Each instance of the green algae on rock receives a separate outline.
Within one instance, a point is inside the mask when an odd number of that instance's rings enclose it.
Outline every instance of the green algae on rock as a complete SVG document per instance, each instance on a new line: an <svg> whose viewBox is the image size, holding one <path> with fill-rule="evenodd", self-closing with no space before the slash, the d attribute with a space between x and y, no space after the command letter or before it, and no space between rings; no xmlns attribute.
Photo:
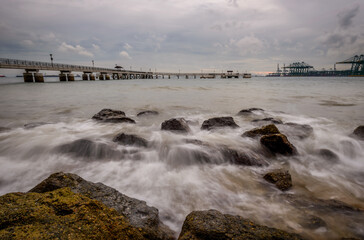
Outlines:
<svg viewBox="0 0 364 240"><path fill-rule="evenodd" d="M131 226L128 221L114 210L97 201L82 195L73 193L69 188L62 188L51 192L43 193L11 193L0 197L0 239L145 239L141 230Z"/></svg>
<svg viewBox="0 0 364 240"><path fill-rule="evenodd" d="M270 172L264 175L264 179L267 181L276 185L276 187L282 191L285 191L291 188L292 186L292 181L291 176L288 171L283 172L285 171L275 170L277 171Z"/></svg>
<svg viewBox="0 0 364 240"><path fill-rule="evenodd" d="M245 137L249 137L253 138L259 136L273 134L279 134L280 132L277 127L273 124L269 124L269 125L264 126L260 128L257 128L244 132L242 136Z"/></svg>

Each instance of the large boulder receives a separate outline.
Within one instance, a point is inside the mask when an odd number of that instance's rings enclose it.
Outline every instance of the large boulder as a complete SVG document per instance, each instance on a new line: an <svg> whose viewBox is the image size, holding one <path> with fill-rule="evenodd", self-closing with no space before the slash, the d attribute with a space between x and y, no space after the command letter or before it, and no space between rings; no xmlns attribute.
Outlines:
<svg viewBox="0 0 364 240"><path fill-rule="evenodd" d="M159 113L159 112L152 110L147 110L145 111L139 112L137 115L137 117L148 116L158 115Z"/></svg>
<svg viewBox="0 0 364 240"><path fill-rule="evenodd" d="M290 240L303 239L299 235L286 232L281 230L259 225L240 216L225 214L215 210L210 210L206 211L195 211L189 214L186 218L183 225L182 230L179 236L178 240L223 240L234 239L241 240L245 239L264 240Z"/></svg>
<svg viewBox="0 0 364 240"><path fill-rule="evenodd" d="M269 182L275 184L276 187L282 191L284 191L289 190L292 186L292 181L290 173L287 171L275 170L264 175L264 179Z"/></svg>
<svg viewBox="0 0 364 240"><path fill-rule="evenodd" d="M82 194L92 199L100 201L108 207L115 209L116 211L127 219L133 227L141 228L142 230L148 238L159 239L173 239L173 232L159 220L158 209L148 206L146 202L131 198L121 193L116 190L101 183L94 183L87 181L75 174L59 172L61 173L55 173L51 175L28 192L33 192L42 193L52 191L60 188L69 187L72 192Z"/></svg>
<svg viewBox="0 0 364 240"><path fill-rule="evenodd" d="M267 135L272 134L278 134L280 133L278 129L274 124L269 124L271 125L267 125L260 128L257 128L244 132L242 136L245 137L249 137L253 138L259 136Z"/></svg>
<svg viewBox="0 0 364 240"><path fill-rule="evenodd" d="M118 110L106 109L102 109L102 110L93 116L92 119L98 120L102 121L111 118L116 118L125 117L125 112Z"/></svg>
<svg viewBox="0 0 364 240"><path fill-rule="evenodd" d="M212 118L204 121L201 127L202 130L210 130L223 127L238 128L239 126L237 125L232 117L215 117L217 118Z"/></svg>
<svg viewBox="0 0 364 240"><path fill-rule="evenodd" d="M285 155L293 155L297 154L297 151L295 147L290 143L285 135L281 134L272 134L270 135L265 135L261 137L260 142L261 144L273 153L275 153Z"/></svg>
<svg viewBox="0 0 364 240"><path fill-rule="evenodd" d="M123 145L132 145L142 147L147 147L148 145L148 141L143 138L139 137L139 136L122 133L120 133L113 138L113 141Z"/></svg>
<svg viewBox="0 0 364 240"><path fill-rule="evenodd" d="M359 139L364 140L364 125L362 125L358 127L353 131L353 136Z"/></svg>
<svg viewBox="0 0 364 240"><path fill-rule="evenodd" d="M190 131L190 129L185 119L183 118L173 118L163 122L161 125L161 129L164 130L176 132L182 133L186 133Z"/></svg>
<svg viewBox="0 0 364 240"><path fill-rule="evenodd" d="M143 231L133 226L122 216L112 209L97 201L82 195L73 193L69 188L62 188L51 192L43 193L11 193L0 197L0 239L131 239L147 239L144 235Z"/></svg>

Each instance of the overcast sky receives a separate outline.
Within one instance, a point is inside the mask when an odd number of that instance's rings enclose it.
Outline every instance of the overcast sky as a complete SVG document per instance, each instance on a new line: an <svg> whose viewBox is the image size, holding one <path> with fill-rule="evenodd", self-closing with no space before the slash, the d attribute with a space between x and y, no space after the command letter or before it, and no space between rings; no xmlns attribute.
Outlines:
<svg viewBox="0 0 364 240"><path fill-rule="evenodd" d="M47 0L0 0L0 57L45 61L50 61L49 53L53 54L55 62L90 65L93 59L96 66L112 67L119 63L127 69L139 70L176 71L199 71L209 69L218 71L230 69L235 71L262 72L275 71L277 63L286 64L298 61L304 61L312 65L317 69L333 67L335 62L346 59L357 54L364 54L364 0L358 0L194 0Z"/></svg>

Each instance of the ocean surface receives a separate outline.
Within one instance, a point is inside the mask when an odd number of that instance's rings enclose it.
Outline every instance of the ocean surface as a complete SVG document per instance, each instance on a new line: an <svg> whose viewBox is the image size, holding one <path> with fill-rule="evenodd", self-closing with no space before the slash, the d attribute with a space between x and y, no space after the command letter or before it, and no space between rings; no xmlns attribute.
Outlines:
<svg viewBox="0 0 364 240"><path fill-rule="evenodd" d="M0 78L0 127L6 128L0 131L0 194L29 190L52 173L61 171L75 173L87 180L106 184L129 196L146 201L148 205L158 208L162 221L178 233L187 214L194 210L216 209L222 212L243 216L264 225L298 233L308 238L321 239L338 239L342 237L364 238L364 219L362 214L329 208L324 211L290 201L288 195L309 201L328 200L337 200L359 209L364 209L364 142L354 138L350 135L357 126L364 125L364 78L329 77L277 78L255 77L248 79L157 79L59 82L57 78L46 78L46 83L23 83L22 78ZM285 123L307 124L313 128L313 133L304 138L297 133L298 129L282 124L276 125L297 148L298 156L268 156L258 140L241 136L245 131L270 123L252 121L270 117ZM124 154L108 157L101 157L97 154L74 155L68 152L59 151L59 147L80 139L87 139ZM209 149L205 145L226 147L257 156L268 164L262 166L241 166L224 161L224 156ZM288 170L292 176L293 188L283 193L263 179L264 174L275 169ZM90 118L104 107L124 111L127 116L135 120L137 124L117 123L100 123ZM205 119L231 115L240 127L236 129L225 128L211 131L199 129ZM148 140L151 145L147 148L118 145L111 140L120 132L138 135ZM191 133L179 134L161 130L161 123L169 118L183 117L189 122ZM313 227L303 223L311 216L319 217L323 223ZM136 117L137 113L144 110L154 110L160 113L156 116ZM241 110L254 107L265 109L241 116L236 115ZM201 153L215 160L209 163L201 161ZM195 144L187 140L201 140L205 144Z"/></svg>

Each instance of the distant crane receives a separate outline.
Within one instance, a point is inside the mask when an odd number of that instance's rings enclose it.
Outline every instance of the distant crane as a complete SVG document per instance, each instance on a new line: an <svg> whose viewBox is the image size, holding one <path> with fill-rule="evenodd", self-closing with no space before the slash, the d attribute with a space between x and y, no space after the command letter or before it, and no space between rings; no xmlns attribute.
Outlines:
<svg viewBox="0 0 364 240"><path fill-rule="evenodd" d="M355 76L359 75L360 76L364 76L364 54L360 55L356 55L346 60L339 62L335 63L338 64L351 64L351 75L355 75Z"/></svg>

